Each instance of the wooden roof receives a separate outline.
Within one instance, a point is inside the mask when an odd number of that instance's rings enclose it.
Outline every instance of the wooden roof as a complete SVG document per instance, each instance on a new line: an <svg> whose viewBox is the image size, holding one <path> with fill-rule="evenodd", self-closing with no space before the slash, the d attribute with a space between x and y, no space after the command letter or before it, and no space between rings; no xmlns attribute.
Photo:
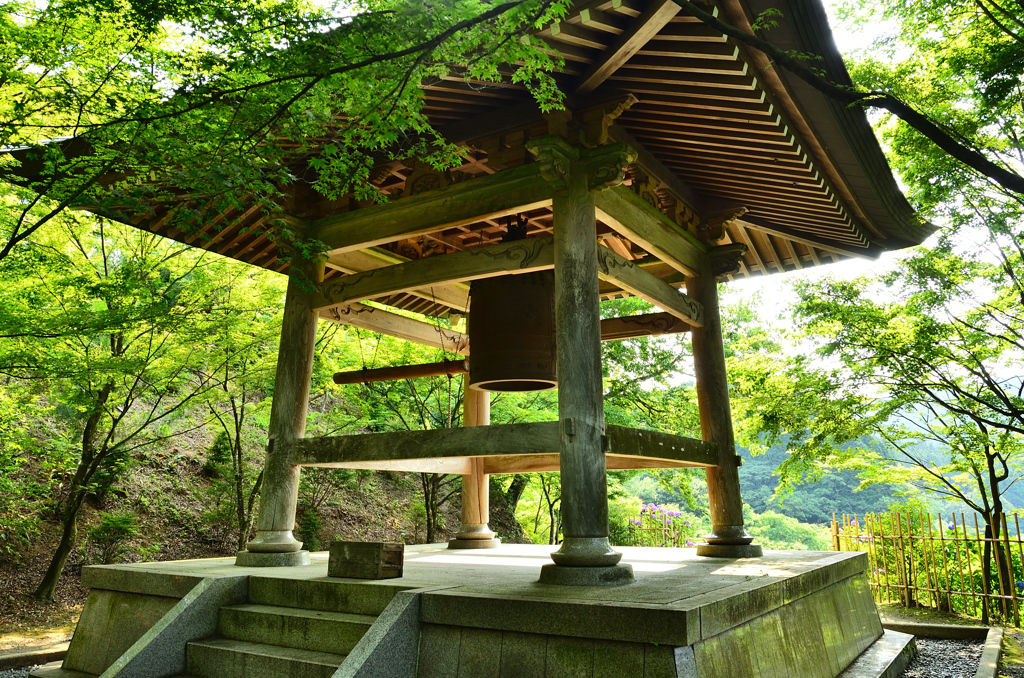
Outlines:
<svg viewBox="0 0 1024 678"><path fill-rule="evenodd" d="M772 68L762 54L749 51L679 10L671 0L595 0L578 6L566 20L536 34L566 58L565 71L557 76L574 111L631 97L607 131L611 139L629 142L641 155L626 177L633 189L692 234L715 223L722 227L716 243L743 243L748 249L734 278L790 271L920 243L934 229L916 216L899 190L863 112L834 103L784 71ZM396 199L530 163L526 142L552 128L523 88L514 84L470 82L456 76L421 84L427 111L435 126L467 150L463 166L439 174L412 161L382 165L374 178L380 189ZM140 228L275 271L285 270L275 245L260 226L268 216L257 206L230 209L212 217L199 233L184 233L169 217L181 203L170 202L130 220ZM330 252L328 278L499 242L507 226L501 217L462 223L357 249ZM783 15L766 36L783 48L822 55L822 67L838 82L849 82L819 0L783 2ZM464 310L469 286L463 283L393 294L375 301L428 315ZM311 222L368 207L351 197L331 202L298 185L286 211ZM647 263L646 269L677 285L683 280L676 268L658 265L643 247L599 223L601 241L620 256ZM720 0L712 10L728 22L749 29L750 18L768 6L767 0ZM551 208L540 206L525 212L531 237L551 233ZM603 292L610 297L622 291L606 283Z"/></svg>

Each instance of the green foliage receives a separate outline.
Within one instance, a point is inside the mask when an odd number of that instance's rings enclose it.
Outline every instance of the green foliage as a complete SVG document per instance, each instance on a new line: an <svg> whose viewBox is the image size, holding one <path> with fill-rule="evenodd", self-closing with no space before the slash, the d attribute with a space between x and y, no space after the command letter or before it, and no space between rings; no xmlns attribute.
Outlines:
<svg viewBox="0 0 1024 678"><path fill-rule="evenodd" d="M297 517L295 533L298 539L303 542L303 548L310 551L317 551L321 550L321 545L319 536L323 526L317 510L307 505L300 505L297 510Z"/></svg>
<svg viewBox="0 0 1024 678"><path fill-rule="evenodd" d="M757 513L778 513L808 524L820 526L830 522L834 514L853 513L859 515L870 512L885 512L895 495L911 490L908 486L900 484L876 483L864 487L856 470L833 470L826 472L816 481L792 486L784 492L778 492L779 477L775 474L786 462L790 455L785 446L777 444L758 456L741 449L743 464L739 471L744 501Z"/></svg>
<svg viewBox="0 0 1024 678"><path fill-rule="evenodd" d="M744 508L745 526L749 534L766 549L781 550L813 550L822 551L830 549L830 537L828 528L823 525L812 525L804 523L792 517L773 511L769 511L760 514L756 513L747 504Z"/></svg>
<svg viewBox="0 0 1024 678"><path fill-rule="evenodd" d="M0 559L12 556L36 534L41 512L44 505L45 485L34 478L28 465L31 459L39 453L39 440L31 429L33 417L41 409L45 410L44 401L14 384L0 384Z"/></svg>
<svg viewBox="0 0 1024 678"><path fill-rule="evenodd" d="M640 505L636 513L627 519L624 542L614 542L615 544L650 547L694 547L702 527L694 516L679 511L677 506L665 506L651 503Z"/></svg>
<svg viewBox="0 0 1024 678"><path fill-rule="evenodd" d="M127 549L127 543L138 535L139 529L138 521L134 516L122 514L101 513L100 522L88 532L88 540L98 553L98 559L101 564L109 564L117 562Z"/></svg>
<svg viewBox="0 0 1024 678"><path fill-rule="evenodd" d="M411 0L364 0L339 6L319 6L298 0L244 1L223 5L204 3L126 3L62 0L48 3L8 2L0 8L0 146L30 146L30 151L2 159L0 178L11 180L6 208L0 211L0 257L70 204L88 204L118 215L144 213L150 201L182 194L203 195L204 199L170 214L168 225L193 233L212 216L247 199L275 217L280 214L281 186L294 183L297 171L323 195L334 198L353 189L361 201L385 199L369 180L371 164L416 156L439 168L457 165L464 152L430 126L418 84L448 78L510 83L530 91L544 111L560 106L561 94L551 73L560 63L530 31L565 14L568 0L518 0L497 4L476 0L452 0L427 4ZM273 238L293 239L300 254L316 259L323 244L302 239L289 222L271 218L259 225ZM11 176L17 165L35 177L28 188ZM75 136L67 155L45 140ZM40 201L32 191L45 188L47 199ZM518 65L510 74L502 71L510 62ZM100 176L123 178L100 182Z"/></svg>
<svg viewBox="0 0 1024 678"><path fill-rule="evenodd" d="M411 503L407 511L407 517L413 525L414 530L411 543L420 543L420 538L421 530L425 537L426 528L427 512L423 502L422 496L415 501Z"/></svg>

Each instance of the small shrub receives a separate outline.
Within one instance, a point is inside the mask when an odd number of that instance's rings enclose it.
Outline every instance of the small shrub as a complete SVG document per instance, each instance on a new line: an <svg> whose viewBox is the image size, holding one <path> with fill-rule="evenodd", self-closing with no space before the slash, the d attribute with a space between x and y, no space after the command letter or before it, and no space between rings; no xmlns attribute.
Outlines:
<svg viewBox="0 0 1024 678"><path fill-rule="evenodd" d="M425 534L426 527L427 513L423 500L420 496L409 507L407 513L407 517L413 525L412 543L420 543L420 534L422 529Z"/></svg>
<svg viewBox="0 0 1024 678"><path fill-rule="evenodd" d="M89 531L88 540L97 550L99 559L102 564L110 564L115 562L127 551L127 543L138 534L138 524L134 516L103 513L100 519L100 523Z"/></svg>
<svg viewBox="0 0 1024 678"><path fill-rule="evenodd" d="M303 547L309 551L316 551L320 550L320 544L319 535L322 525L318 512L310 507L300 507L300 510L295 532L297 536L303 543Z"/></svg>

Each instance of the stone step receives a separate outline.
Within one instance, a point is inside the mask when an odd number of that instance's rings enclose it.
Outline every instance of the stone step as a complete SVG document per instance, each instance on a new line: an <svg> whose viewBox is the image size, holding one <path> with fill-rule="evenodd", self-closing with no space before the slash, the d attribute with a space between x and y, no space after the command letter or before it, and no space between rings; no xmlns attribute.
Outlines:
<svg viewBox="0 0 1024 678"><path fill-rule="evenodd" d="M256 604L376 616L381 614L396 593L412 587L371 581L331 578L307 579L291 579L254 575L249 578L249 601Z"/></svg>
<svg viewBox="0 0 1024 678"><path fill-rule="evenodd" d="M375 616L301 609L257 604L234 605L220 608L218 631L220 635L232 639L306 650L313 650L342 655L348 655L377 618Z"/></svg>
<svg viewBox="0 0 1024 678"><path fill-rule="evenodd" d="M223 638L216 638L206 640L189 642L187 652L187 674L199 678L331 678L344 659L343 655L290 648Z"/></svg>
<svg viewBox="0 0 1024 678"><path fill-rule="evenodd" d="M871 645L840 674L839 678L898 678L917 653L916 644L912 635L886 629L882 636Z"/></svg>

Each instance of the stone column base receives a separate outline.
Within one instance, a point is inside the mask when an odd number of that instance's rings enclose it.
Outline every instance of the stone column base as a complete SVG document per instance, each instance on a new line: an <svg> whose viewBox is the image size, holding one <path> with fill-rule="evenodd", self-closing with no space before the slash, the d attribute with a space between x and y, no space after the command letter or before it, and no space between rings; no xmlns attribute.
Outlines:
<svg viewBox="0 0 1024 678"><path fill-rule="evenodd" d="M464 539L457 538L449 540L448 549L483 549L496 548L501 545L500 539L496 538L484 539Z"/></svg>
<svg viewBox="0 0 1024 678"><path fill-rule="evenodd" d="M696 554L699 556L723 558L754 558L763 556L763 550L761 545L756 543L740 544L722 544L699 544L696 548Z"/></svg>
<svg viewBox="0 0 1024 678"><path fill-rule="evenodd" d="M609 568L616 565L622 559L622 554L612 549L608 537L565 537L559 550L552 553L550 558L558 565L574 568L604 567Z"/></svg>
<svg viewBox="0 0 1024 678"><path fill-rule="evenodd" d="M243 567L286 567L310 565L309 551L301 550L288 552L263 552L241 551L237 552L235 565Z"/></svg>
<svg viewBox="0 0 1024 678"><path fill-rule="evenodd" d="M599 567L575 567L558 565L553 563L542 566L539 582L545 584L568 586L614 586L628 584L634 582L633 567L628 564L618 564L613 566Z"/></svg>

